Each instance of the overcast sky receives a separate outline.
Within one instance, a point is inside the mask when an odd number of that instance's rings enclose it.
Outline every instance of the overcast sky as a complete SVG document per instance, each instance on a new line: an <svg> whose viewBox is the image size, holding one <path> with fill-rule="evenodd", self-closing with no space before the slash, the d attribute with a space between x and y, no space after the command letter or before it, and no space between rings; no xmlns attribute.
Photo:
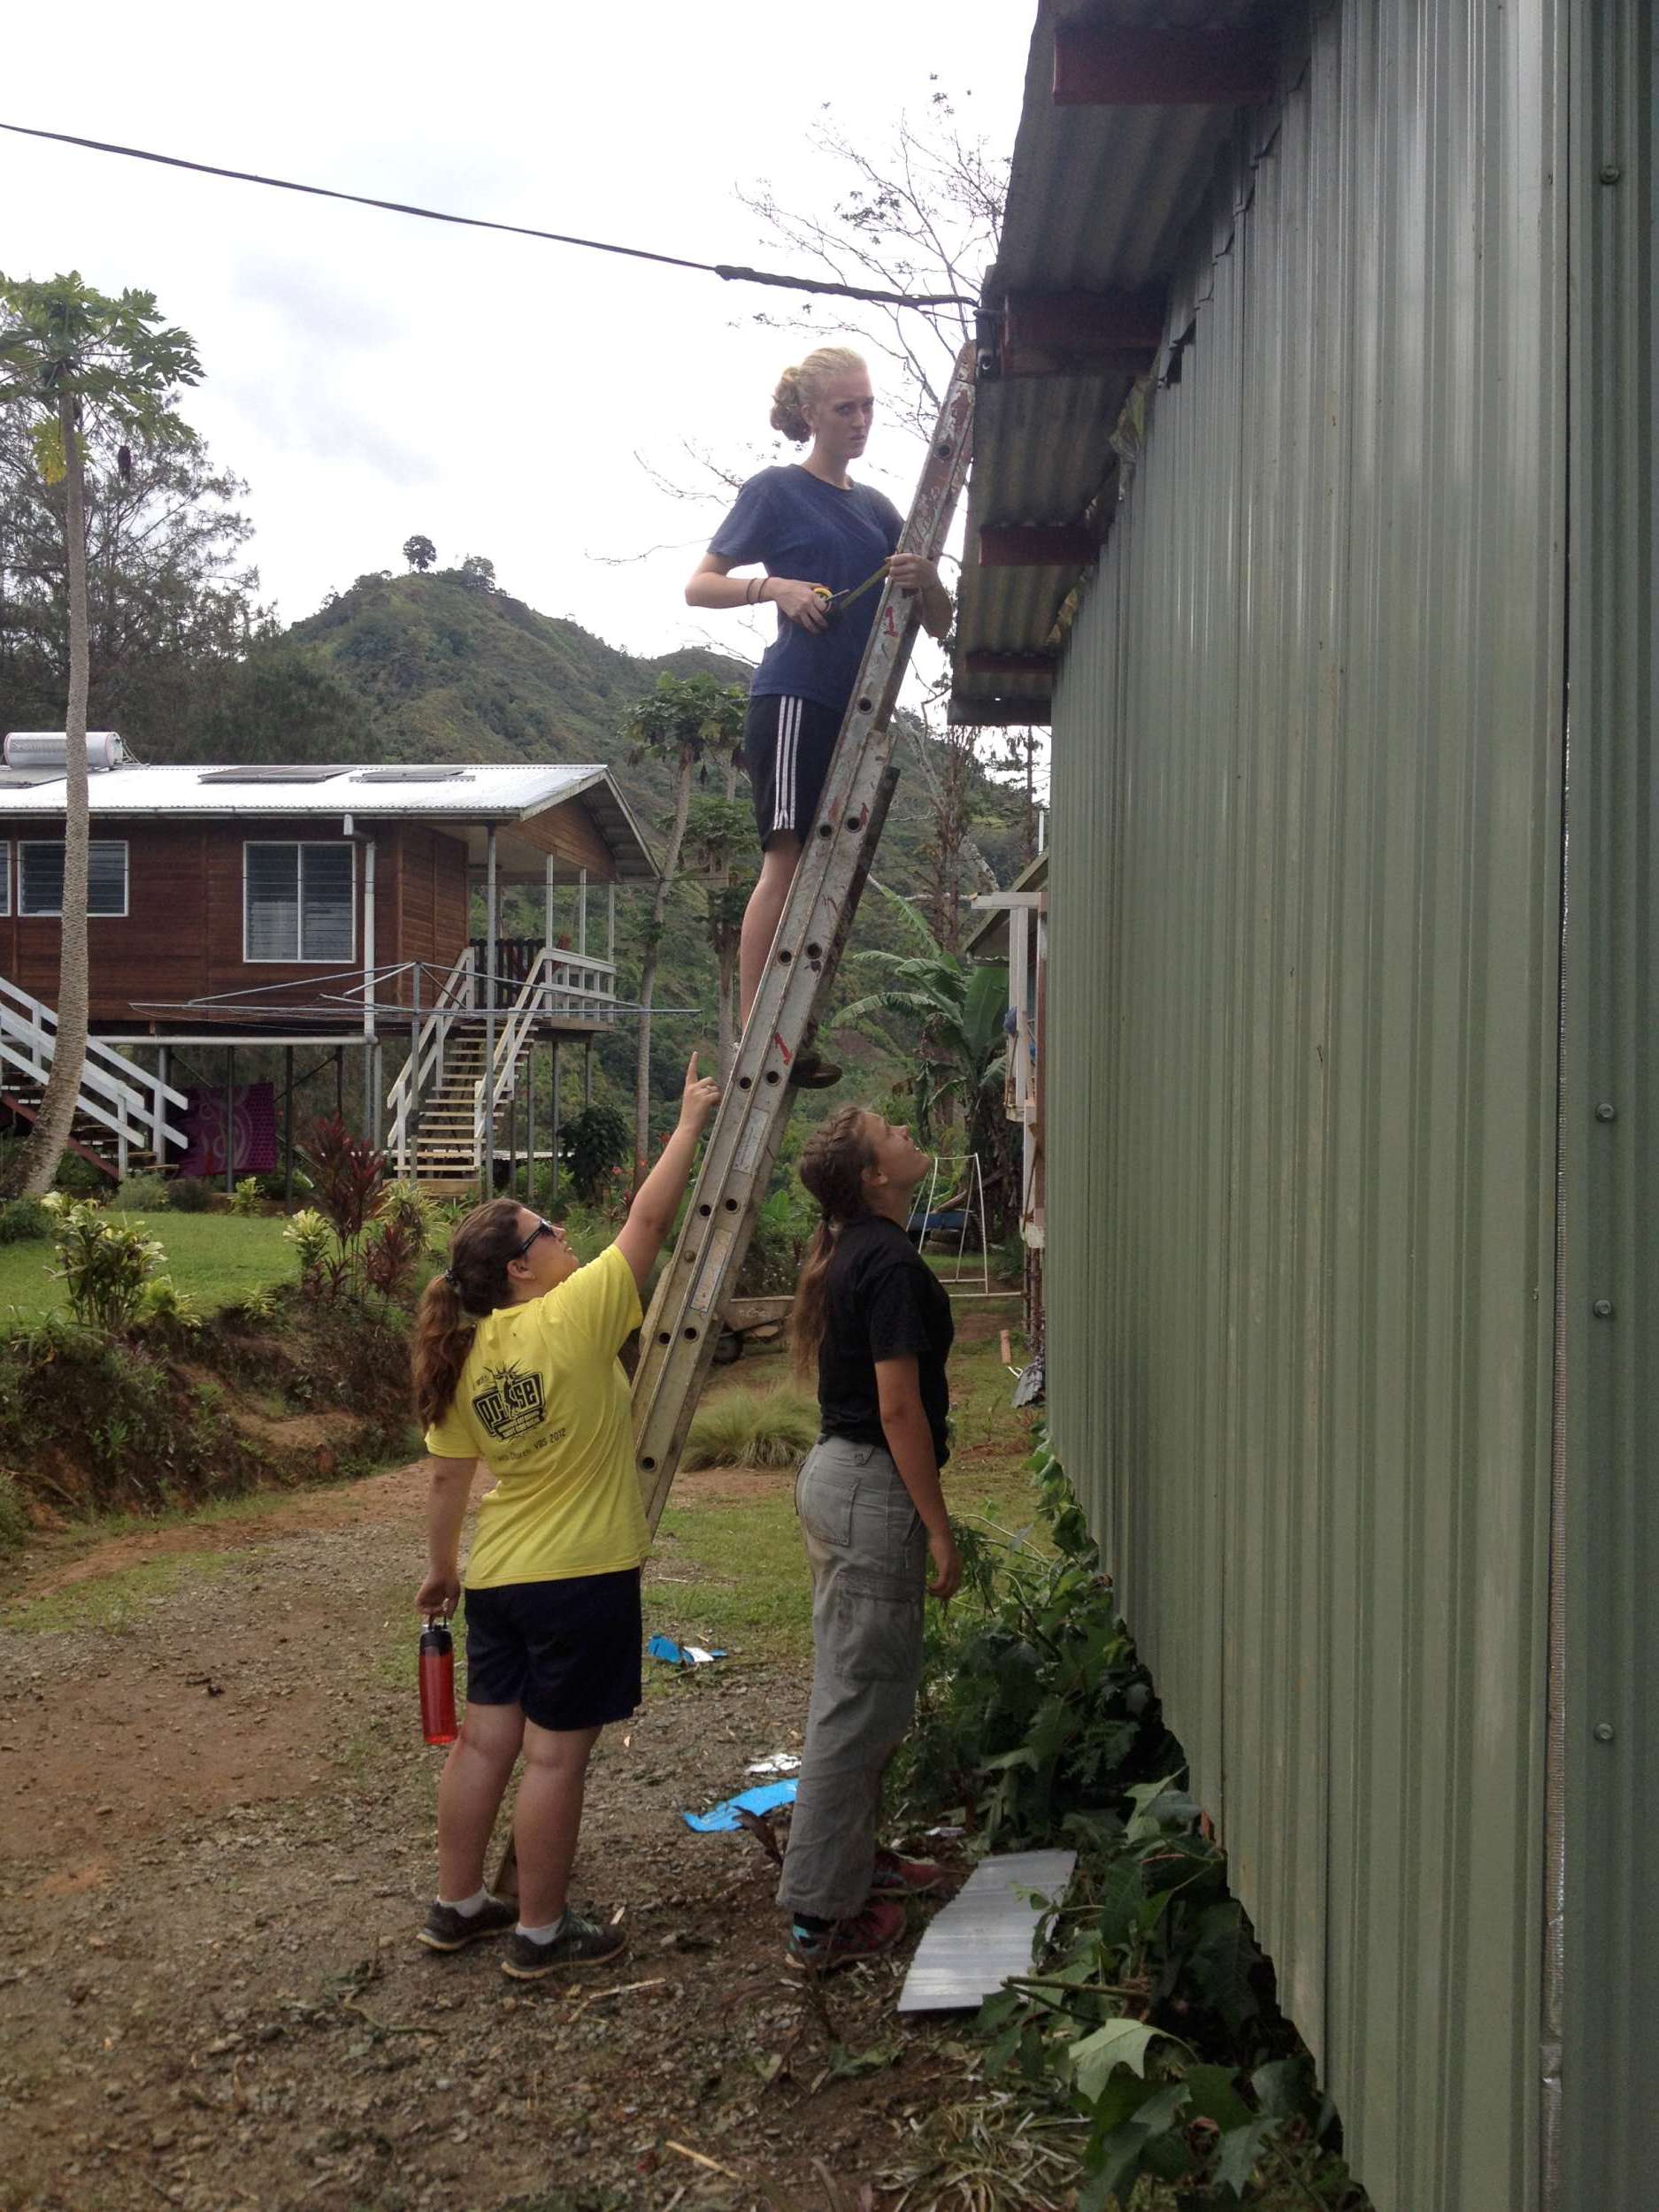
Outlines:
<svg viewBox="0 0 1659 2212"><path fill-rule="evenodd" d="M764 422L775 373L811 342L755 326L791 296L526 240L504 239L0 135L0 269L40 279L73 265L102 289L142 286L195 337L207 375L184 409L220 464L246 478L263 593L291 621L370 568L401 570L403 540L424 532L446 565L471 551L492 557L503 589L638 651L741 633L685 607L680 589L720 511L677 503L655 487L635 456L689 481L681 441L693 440L742 471L787 455ZM158 14L81 0L69 37L51 11L17 12L8 27L5 119L714 261L787 264L736 196L768 180L782 203L827 211L846 184L809 141L826 104L851 136L879 148L902 110L921 116L937 81L956 95L964 122L1005 154L1017 121L1034 0L912 0L858 11L649 0L625 6L382 5L301 0L278 12L186 3ZM879 424L864 472L905 507L917 453ZM849 334L861 311L819 309L825 338Z"/></svg>

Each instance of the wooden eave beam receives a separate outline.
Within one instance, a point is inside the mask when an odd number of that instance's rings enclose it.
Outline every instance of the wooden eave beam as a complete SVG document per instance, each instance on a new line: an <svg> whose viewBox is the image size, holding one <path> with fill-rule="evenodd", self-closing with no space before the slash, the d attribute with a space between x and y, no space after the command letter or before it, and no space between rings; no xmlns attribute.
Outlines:
<svg viewBox="0 0 1659 2212"><path fill-rule="evenodd" d="M1000 368L1005 377L1112 371L1137 373L1151 365L1162 337L1166 309L1165 295L1159 289L1133 291L1031 293L1011 295L1003 303L1000 332Z"/></svg>
<svg viewBox="0 0 1659 2212"><path fill-rule="evenodd" d="M1151 29L1063 22L1055 30L1053 96L1056 105L1251 106L1269 101L1275 89L1275 41L1260 29Z"/></svg>
<svg viewBox="0 0 1659 2212"><path fill-rule="evenodd" d="M978 565L988 567L1051 566L1083 566L1094 561L1099 549L1094 533L1083 525L1044 526L985 526L979 530Z"/></svg>
<svg viewBox="0 0 1659 2212"><path fill-rule="evenodd" d="M964 657L964 669L968 674L995 678L1033 677L1047 684L1052 681L1055 667L1055 656L1046 652L1026 653L980 649L969 651Z"/></svg>
<svg viewBox="0 0 1659 2212"><path fill-rule="evenodd" d="M1010 700L998 698L953 700L948 712L948 722L954 727L972 727L1048 726L1052 722L1052 709L1048 700Z"/></svg>

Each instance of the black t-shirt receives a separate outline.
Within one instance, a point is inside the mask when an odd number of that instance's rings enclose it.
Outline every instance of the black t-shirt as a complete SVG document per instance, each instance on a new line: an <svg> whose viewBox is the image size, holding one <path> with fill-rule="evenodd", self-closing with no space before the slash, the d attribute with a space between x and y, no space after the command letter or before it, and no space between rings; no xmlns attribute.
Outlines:
<svg viewBox="0 0 1659 2212"><path fill-rule="evenodd" d="M955 1334L949 1297L901 1226L885 1217L867 1213L842 1225L827 1271L826 1325L818 1356L818 1390L823 1434L885 1448L874 1369L876 1361L912 1355L917 1358L921 1398L941 1466L948 1457L949 1389L945 1366Z"/></svg>

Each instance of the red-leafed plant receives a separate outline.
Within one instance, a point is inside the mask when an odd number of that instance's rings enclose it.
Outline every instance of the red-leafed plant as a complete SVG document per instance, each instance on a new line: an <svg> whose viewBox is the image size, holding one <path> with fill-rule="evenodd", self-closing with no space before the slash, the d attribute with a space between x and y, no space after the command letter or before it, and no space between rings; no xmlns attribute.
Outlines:
<svg viewBox="0 0 1659 2212"><path fill-rule="evenodd" d="M329 1221L344 1254L354 1253L368 1222L380 1210L385 1193L385 1156L366 1141L352 1133L340 1117L322 1117L311 1124L299 1147L313 1182L315 1204Z"/></svg>

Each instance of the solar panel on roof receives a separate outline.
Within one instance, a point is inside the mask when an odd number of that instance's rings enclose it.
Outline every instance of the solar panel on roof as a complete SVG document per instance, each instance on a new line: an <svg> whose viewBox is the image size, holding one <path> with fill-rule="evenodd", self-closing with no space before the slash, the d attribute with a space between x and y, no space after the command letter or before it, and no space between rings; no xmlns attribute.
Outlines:
<svg viewBox="0 0 1659 2212"><path fill-rule="evenodd" d="M203 775L199 780L203 785L238 784L314 784L344 775L348 771L342 765L251 765L245 767L215 770Z"/></svg>
<svg viewBox="0 0 1659 2212"><path fill-rule="evenodd" d="M350 777L351 781L365 784L423 784L472 780L470 772L442 766L379 767L362 771Z"/></svg>

